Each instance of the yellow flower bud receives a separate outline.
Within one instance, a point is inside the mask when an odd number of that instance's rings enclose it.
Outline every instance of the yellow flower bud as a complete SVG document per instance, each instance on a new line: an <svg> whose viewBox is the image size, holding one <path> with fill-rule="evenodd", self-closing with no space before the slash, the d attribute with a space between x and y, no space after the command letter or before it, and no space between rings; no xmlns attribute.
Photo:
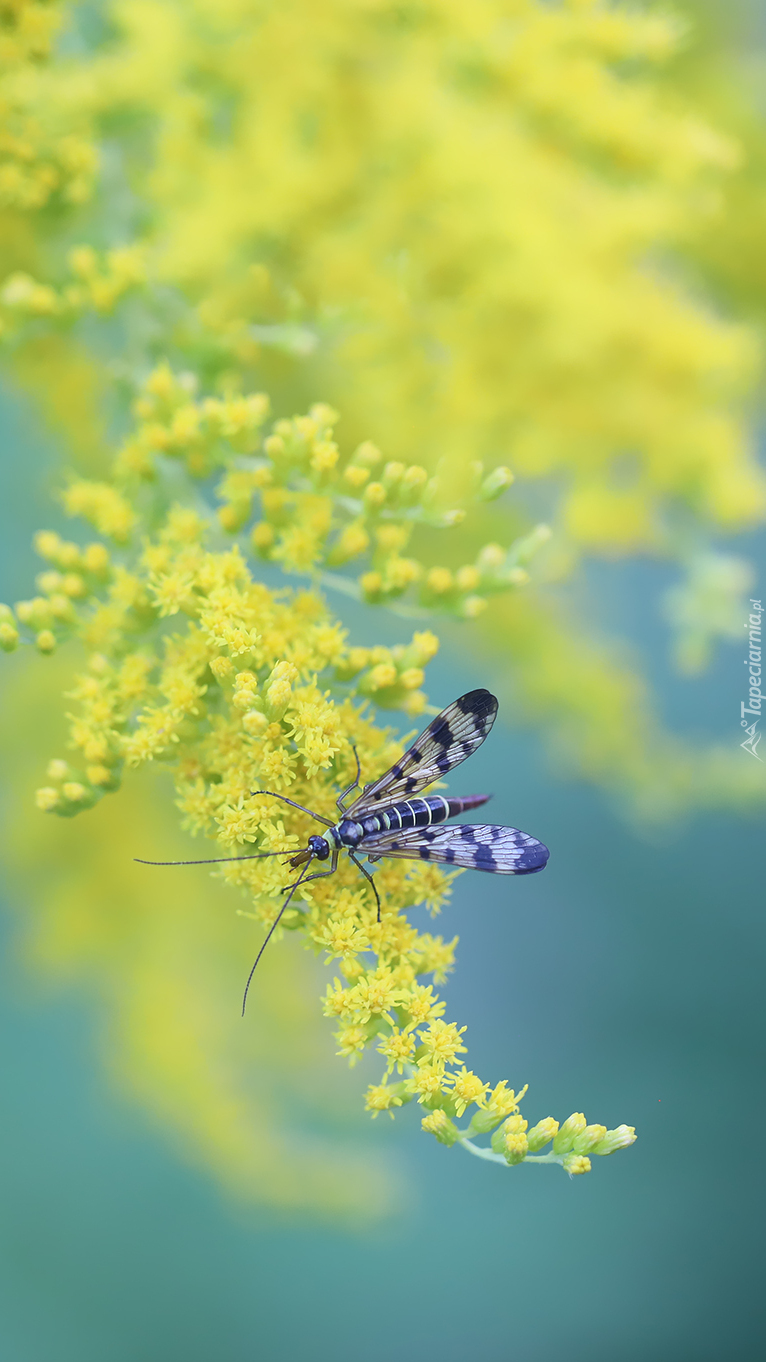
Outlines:
<svg viewBox="0 0 766 1362"><path fill-rule="evenodd" d="M331 564L340 564L360 555L366 551L369 546L370 540L369 535L362 524L358 522L354 522L345 528L328 556Z"/></svg>
<svg viewBox="0 0 766 1362"><path fill-rule="evenodd" d="M366 507L370 509L374 509L382 505L386 499L386 488L379 482L371 482L365 489L363 499Z"/></svg>
<svg viewBox="0 0 766 1362"><path fill-rule="evenodd" d="M42 630L37 634L35 642L39 651L44 654L50 654L56 649L56 639L54 634L49 630Z"/></svg>
<svg viewBox="0 0 766 1362"><path fill-rule="evenodd" d="M393 523L387 523L379 527L376 531L376 541L382 552L386 554L394 553L406 545L411 527Z"/></svg>
<svg viewBox="0 0 766 1362"><path fill-rule="evenodd" d="M58 553L62 542L59 535L54 532L46 531L41 531L34 535L34 547L39 556L54 562L58 560Z"/></svg>
<svg viewBox="0 0 766 1362"><path fill-rule="evenodd" d="M57 593L50 596L50 609L55 619L67 622L74 622L76 618L76 611L70 599L61 593Z"/></svg>
<svg viewBox="0 0 766 1362"><path fill-rule="evenodd" d="M397 680L397 675L396 668L391 664L379 664L370 671L368 680L370 689L374 691L384 689L393 686Z"/></svg>
<svg viewBox="0 0 766 1362"><path fill-rule="evenodd" d="M436 1109L421 1119L421 1127L425 1132L433 1133L439 1142L449 1147L455 1144L459 1137L458 1129L442 1109Z"/></svg>
<svg viewBox="0 0 766 1362"><path fill-rule="evenodd" d="M426 585L428 590L438 595L445 594L452 590L454 584L452 573L448 568L435 567L430 569L426 576Z"/></svg>
<svg viewBox="0 0 766 1362"><path fill-rule="evenodd" d="M265 556L274 545L275 537L275 532L273 526L266 522L262 521L255 525L251 534L251 542L255 551L260 555Z"/></svg>
<svg viewBox="0 0 766 1362"><path fill-rule="evenodd" d="M391 461L385 465L382 478L383 484L387 487L391 487L400 482L404 475L406 470L403 463L396 461Z"/></svg>
<svg viewBox="0 0 766 1362"><path fill-rule="evenodd" d="M49 762L46 773L51 780L62 781L66 779L69 769L67 762L61 759L54 759Z"/></svg>
<svg viewBox="0 0 766 1362"><path fill-rule="evenodd" d="M221 681L231 674L233 670L233 661L228 657L223 655L214 658L208 663L211 671L217 680Z"/></svg>
<svg viewBox="0 0 766 1362"><path fill-rule="evenodd" d="M268 679L269 682L282 678L293 684L299 679L299 672L294 663L284 660L282 660L275 665ZM252 682L256 681L255 676L251 673L246 674L252 678Z"/></svg>
<svg viewBox="0 0 766 1362"><path fill-rule="evenodd" d="M7 652L13 652L19 643L19 632L13 625L4 620L0 622L0 648Z"/></svg>
<svg viewBox="0 0 766 1362"><path fill-rule="evenodd" d="M101 786L110 784L113 780L113 772L106 766L100 765L90 765L87 767L86 774L90 783L95 786Z"/></svg>
<svg viewBox="0 0 766 1362"><path fill-rule="evenodd" d="M78 545L68 541L61 541L59 547L56 560L59 566L63 569L72 569L78 566L81 560L81 553Z"/></svg>
<svg viewBox="0 0 766 1362"><path fill-rule="evenodd" d="M372 602L376 600L381 595L383 588L383 580L380 573L374 571L363 574L359 580L361 589L365 600Z"/></svg>
<svg viewBox="0 0 766 1362"><path fill-rule="evenodd" d="M399 682L406 690L416 690L422 685L425 678L425 674L422 668L409 668L401 673L399 677Z"/></svg>
<svg viewBox="0 0 766 1362"><path fill-rule="evenodd" d="M242 722L244 730L252 737L261 737L269 725L269 721L264 713L258 710L251 710L244 714Z"/></svg>
<svg viewBox="0 0 766 1362"><path fill-rule="evenodd" d="M479 586L481 579L481 575L478 569L475 565L467 565L460 568L456 574L456 583L460 591L473 592Z"/></svg>
<svg viewBox="0 0 766 1362"><path fill-rule="evenodd" d="M98 543L91 543L85 549L82 556L83 567L87 572L98 575L103 574L108 569L110 561L109 553L105 545Z"/></svg>
<svg viewBox="0 0 766 1362"><path fill-rule="evenodd" d="M88 792L85 786L78 782L66 782L62 788L62 793L67 800L72 803L77 803L81 802L87 798Z"/></svg>
<svg viewBox="0 0 766 1362"><path fill-rule="evenodd" d="M503 1154L509 1164L515 1164L521 1162L527 1154L529 1146L526 1134L527 1122L519 1114L515 1113L508 1117L500 1127L494 1133L491 1138L491 1146L494 1152Z"/></svg>
<svg viewBox="0 0 766 1362"><path fill-rule="evenodd" d="M41 591L49 595L59 589L63 580L61 574L57 571L50 571L39 574L36 579L37 584Z"/></svg>
<svg viewBox="0 0 766 1362"><path fill-rule="evenodd" d="M370 469L354 464L350 464L345 469L343 475L344 480L355 490L361 489L368 482L370 475Z"/></svg>
<svg viewBox="0 0 766 1362"><path fill-rule="evenodd" d="M218 508L217 515L222 528L228 533L234 534L245 524L250 514L250 502L236 502L224 505Z"/></svg>
<svg viewBox="0 0 766 1362"><path fill-rule="evenodd" d="M329 441L316 443L310 461L310 466L317 473L327 473L333 470L337 463L339 457L339 453L336 445Z"/></svg>
<svg viewBox="0 0 766 1362"><path fill-rule="evenodd" d="M528 1152L528 1142L525 1132L508 1132L505 1137L502 1150L509 1165L515 1165L523 1161Z"/></svg>
<svg viewBox="0 0 766 1362"><path fill-rule="evenodd" d="M163 399L168 397L175 391L175 383L173 375L167 363L162 361L149 375L145 383L145 390L155 396Z"/></svg>
<svg viewBox="0 0 766 1362"><path fill-rule="evenodd" d="M86 586L83 578L80 574L71 572L64 575L61 584L61 589L67 596L78 598L86 594Z"/></svg>
<svg viewBox="0 0 766 1362"><path fill-rule="evenodd" d="M271 720L275 721L282 718L292 698L292 689L289 681L280 677L271 684L266 692L266 706L268 714Z"/></svg>
<svg viewBox="0 0 766 1362"><path fill-rule="evenodd" d="M285 452L285 440L279 435L271 435L266 438L264 442L264 451L269 458L275 460L280 458Z"/></svg>
<svg viewBox="0 0 766 1362"><path fill-rule="evenodd" d="M565 1157L562 1167L572 1176L586 1173L591 1170L591 1164L590 1159L582 1155L571 1153Z"/></svg>
<svg viewBox="0 0 766 1362"><path fill-rule="evenodd" d="M401 484L402 490L410 494L410 499L426 485L428 478L427 470L421 466L415 465L407 467L401 479Z"/></svg>
<svg viewBox="0 0 766 1362"><path fill-rule="evenodd" d="M309 414L311 418L319 428L329 428L334 426L340 419L339 413L332 407L328 404L323 402L317 402L311 406Z"/></svg>
<svg viewBox="0 0 766 1362"><path fill-rule="evenodd" d="M353 456L353 462L364 466L370 468L379 463L383 456L378 448L370 441L365 441L358 446Z"/></svg>
<svg viewBox="0 0 766 1362"><path fill-rule="evenodd" d="M43 811L52 811L60 804L60 796L56 789L49 787L44 787L36 790L35 801L37 808Z"/></svg>
<svg viewBox="0 0 766 1362"><path fill-rule="evenodd" d="M245 687L235 692L232 698L232 703L235 707L244 711L252 708L257 699L257 691L249 687Z"/></svg>
<svg viewBox="0 0 766 1362"><path fill-rule="evenodd" d="M437 654L439 647L439 639L430 631L423 631L414 633L410 652L415 654L420 665L424 666Z"/></svg>

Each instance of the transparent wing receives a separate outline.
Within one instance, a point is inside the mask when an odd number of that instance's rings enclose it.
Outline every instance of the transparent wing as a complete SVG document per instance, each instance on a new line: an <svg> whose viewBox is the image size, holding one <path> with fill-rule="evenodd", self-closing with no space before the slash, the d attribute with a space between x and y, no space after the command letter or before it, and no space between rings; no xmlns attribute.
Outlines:
<svg viewBox="0 0 766 1362"><path fill-rule="evenodd" d="M538 840L519 830L505 826L478 824L465 824L433 828L411 829L365 838L358 848L372 861L384 857L430 860L500 874L529 874L544 869L549 857L548 848Z"/></svg>
<svg viewBox="0 0 766 1362"><path fill-rule="evenodd" d="M465 760L481 745L494 723L498 706L497 699L486 689L477 689L464 695L448 706L432 721L416 741L383 776L366 788L346 813L346 817L357 818L364 812L375 812L424 789Z"/></svg>

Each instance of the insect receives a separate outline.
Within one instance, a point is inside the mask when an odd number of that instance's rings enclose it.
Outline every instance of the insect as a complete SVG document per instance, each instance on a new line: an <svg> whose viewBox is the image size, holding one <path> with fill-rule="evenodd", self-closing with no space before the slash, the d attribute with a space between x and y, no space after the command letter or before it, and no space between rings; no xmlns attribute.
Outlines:
<svg viewBox="0 0 766 1362"><path fill-rule="evenodd" d="M497 698L485 689L476 689L458 698L433 720L410 748L375 782L367 786L348 808L345 802L359 784L361 772L357 751L353 748L357 766L355 779L336 801L342 817L335 823L273 791L254 791L252 795L271 795L309 815L328 829L326 835L311 835L305 848L296 853L266 852L196 861L140 863L155 865L207 864L282 855L293 870L303 866L297 879L281 892L288 894L268 932L248 978L243 1001L243 1015L250 983L267 943L299 886L335 873L343 849L373 888L380 922L381 902L373 877L357 858L359 853L372 863L384 857L427 860L499 874L531 874L544 869L550 853L542 842L514 828L489 824L467 824L438 827L446 820L487 802L491 796L484 794L455 797L419 794L477 750L492 728L498 710ZM330 862L329 869L306 874L313 861Z"/></svg>

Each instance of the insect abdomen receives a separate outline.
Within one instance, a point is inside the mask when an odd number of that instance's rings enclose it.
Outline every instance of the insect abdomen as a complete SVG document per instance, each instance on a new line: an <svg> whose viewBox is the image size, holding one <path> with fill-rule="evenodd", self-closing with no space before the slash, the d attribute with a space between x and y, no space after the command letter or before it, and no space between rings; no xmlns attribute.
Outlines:
<svg viewBox="0 0 766 1362"><path fill-rule="evenodd" d="M429 796L399 802L380 812L362 819L366 836L398 830L425 827L445 820L449 815L449 802L440 796Z"/></svg>
<svg viewBox="0 0 766 1362"><path fill-rule="evenodd" d="M487 802L491 797L490 795L480 794L461 797L449 797L447 801L449 808L449 817L455 816L461 813L475 808Z"/></svg>

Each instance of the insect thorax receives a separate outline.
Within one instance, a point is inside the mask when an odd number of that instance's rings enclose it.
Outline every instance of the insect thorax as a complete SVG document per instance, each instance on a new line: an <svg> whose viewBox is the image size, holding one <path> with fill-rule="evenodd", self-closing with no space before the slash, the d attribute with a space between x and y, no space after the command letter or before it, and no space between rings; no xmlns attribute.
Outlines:
<svg viewBox="0 0 766 1362"><path fill-rule="evenodd" d="M365 829L362 824L350 819L344 819L330 830L330 835L334 840L336 847L348 847L353 848L359 845L365 835Z"/></svg>

